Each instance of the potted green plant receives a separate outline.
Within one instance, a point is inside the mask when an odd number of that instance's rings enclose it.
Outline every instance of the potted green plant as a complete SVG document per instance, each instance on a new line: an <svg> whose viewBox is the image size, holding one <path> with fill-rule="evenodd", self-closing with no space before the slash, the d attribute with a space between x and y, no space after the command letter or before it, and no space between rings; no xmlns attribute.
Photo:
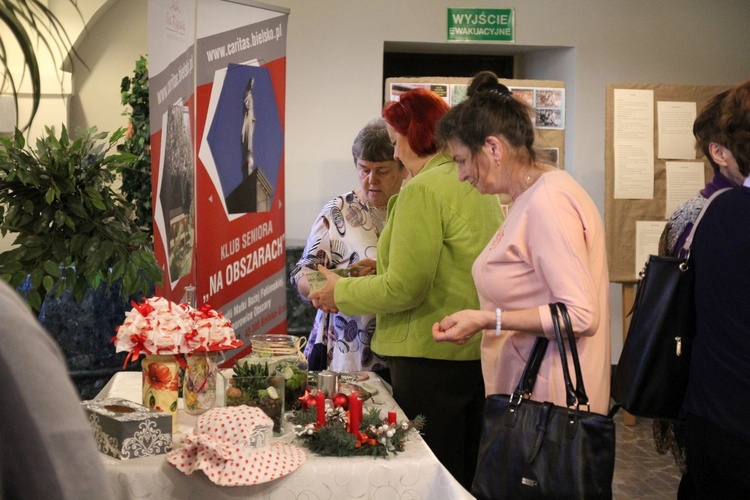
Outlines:
<svg viewBox="0 0 750 500"><path fill-rule="evenodd" d="M258 407L272 419L274 423L273 432L277 435L281 434L282 430L284 407L284 375L270 375L268 364L250 364L246 361L242 364L236 362L233 368L233 373L226 391L226 406L232 406L245 405Z"/></svg>
<svg viewBox="0 0 750 500"><path fill-rule="evenodd" d="M123 155L110 154L125 131L120 128L110 136L93 128L81 132L77 138L71 138L63 125L60 136L56 135L54 128L46 127L46 135L38 140L34 148L27 147L22 133L17 130L13 138L0 138L0 231L4 235L9 232L16 233L15 247L0 254L0 275L16 288L29 278L31 287L26 298L33 309L38 310L47 293L52 292L59 296L68 289L79 303L89 288L96 290L102 285L108 291L113 283L121 283L124 298L137 293L146 294L155 283L161 280L161 270L156 261L147 236L130 217L131 205L111 187L118 168L122 167Z"/></svg>
<svg viewBox="0 0 750 500"><path fill-rule="evenodd" d="M134 217L138 226L149 235L153 236L151 165L149 98L148 74L147 59L141 56L136 62L132 77L127 76L122 79L120 88L121 94L121 103L129 108L124 113L129 119L129 126L123 142L118 147L118 151L132 155L127 163L121 164L121 171L122 181L121 192L134 207Z"/></svg>
<svg viewBox="0 0 750 500"><path fill-rule="evenodd" d="M27 146L23 134L17 130L13 137L0 137L0 234L15 233L14 247L0 254L0 277L16 287L22 287L30 306L40 313L40 319L60 345L67 358L69 370L83 397L93 397L113 372L122 367L123 359L117 358L109 343L117 326L123 321L128 298L151 294L155 284L161 282L162 273L153 253L149 235L141 230L131 217L132 207L111 185L127 156L113 151L125 132L121 128L109 136L93 128L81 131L72 138L64 126L59 135L49 126L33 147Z"/></svg>

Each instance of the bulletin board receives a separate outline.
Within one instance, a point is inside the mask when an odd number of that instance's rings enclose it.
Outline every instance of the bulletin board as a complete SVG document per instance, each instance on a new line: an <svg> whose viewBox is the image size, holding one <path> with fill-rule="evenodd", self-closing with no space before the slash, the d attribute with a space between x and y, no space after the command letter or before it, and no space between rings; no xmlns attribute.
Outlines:
<svg viewBox="0 0 750 500"><path fill-rule="evenodd" d="M564 152L566 107L564 82L547 80L499 79L499 81L513 91L515 95L524 99L534 108L536 129L535 145L541 155L548 155L544 158L564 170ZM393 77L386 79L384 94L386 102L398 99L398 94L419 87L433 91L440 95L451 107L465 98L467 88L471 78L451 77Z"/></svg>
<svg viewBox="0 0 750 500"><path fill-rule="evenodd" d="M697 115L711 97L726 89L726 86L696 86L661 84L610 84L606 90L606 131L605 154L605 218L610 281L618 283L633 283L637 281L635 270L636 221L664 221L666 206L666 164L667 160L658 158L658 128L657 103L661 101L688 102L696 102ZM615 185L614 116L615 106L614 97L615 89L645 89L653 91L654 107L654 180L653 199L614 199ZM714 176L708 160L697 150L695 161L704 160L705 180L709 180Z"/></svg>

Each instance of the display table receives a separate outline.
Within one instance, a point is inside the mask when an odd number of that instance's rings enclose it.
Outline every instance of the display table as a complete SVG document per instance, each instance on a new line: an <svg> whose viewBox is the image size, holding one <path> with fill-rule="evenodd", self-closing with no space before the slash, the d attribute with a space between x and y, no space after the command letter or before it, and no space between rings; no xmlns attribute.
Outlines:
<svg viewBox="0 0 750 500"><path fill-rule="evenodd" d="M166 462L165 455L127 460L120 460L101 454L116 499L176 499L257 498L286 500L292 498L321 499L444 499L448 500L473 498L439 462L421 437L414 433L406 444L405 451L387 458L363 457L319 457L305 449L307 460L299 469L284 477L261 485L238 487L224 487L213 484L201 471L187 476ZM141 403L141 374L137 372L121 372L116 374L102 390L96 398L119 397ZM405 416L390 394L388 387L373 374L366 384L377 389L378 393L364 406L376 405L384 416L389 411L396 411L400 422ZM195 425L197 418L179 410L177 429L172 438L177 442ZM286 432L276 440L293 441L295 436L289 423Z"/></svg>

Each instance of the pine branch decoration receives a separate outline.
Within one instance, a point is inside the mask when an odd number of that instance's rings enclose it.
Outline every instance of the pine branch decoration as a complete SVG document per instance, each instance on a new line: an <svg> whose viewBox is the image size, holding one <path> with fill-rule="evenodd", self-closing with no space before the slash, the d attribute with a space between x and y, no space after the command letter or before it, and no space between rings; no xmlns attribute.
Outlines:
<svg viewBox="0 0 750 500"><path fill-rule="evenodd" d="M378 408L370 408L362 417L358 435L351 433L347 430L348 419L343 408L326 409L326 427L317 427L317 409L312 407L305 410L301 410L293 413L292 419L298 439L312 452L322 456L368 456L385 457L403 451L410 432L420 432L424 427L426 419L421 415L410 421L404 421L399 424L388 424L382 417Z"/></svg>

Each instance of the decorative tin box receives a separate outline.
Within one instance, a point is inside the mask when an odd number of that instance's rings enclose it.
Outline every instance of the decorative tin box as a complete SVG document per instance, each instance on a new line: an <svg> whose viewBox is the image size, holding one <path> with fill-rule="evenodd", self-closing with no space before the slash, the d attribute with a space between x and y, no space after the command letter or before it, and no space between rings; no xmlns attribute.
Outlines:
<svg viewBox="0 0 750 500"><path fill-rule="evenodd" d="M144 406L122 398L113 397L105 399L84 401L81 403L85 410L90 424L93 430L99 451L121 460L164 454L172 449L172 416L167 413L153 410Z"/></svg>

